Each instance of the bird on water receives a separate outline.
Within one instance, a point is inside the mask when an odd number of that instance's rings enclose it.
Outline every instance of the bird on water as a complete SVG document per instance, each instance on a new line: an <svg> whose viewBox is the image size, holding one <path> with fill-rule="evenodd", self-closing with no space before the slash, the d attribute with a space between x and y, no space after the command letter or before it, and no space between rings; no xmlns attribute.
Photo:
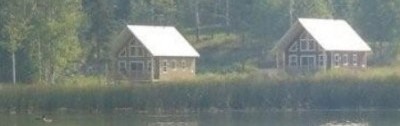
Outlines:
<svg viewBox="0 0 400 126"><path fill-rule="evenodd" d="M49 118L46 117L46 115L42 115L41 117L34 118L37 120L40 120L46 123L50 123L54 121L53 120Z"/></svg>

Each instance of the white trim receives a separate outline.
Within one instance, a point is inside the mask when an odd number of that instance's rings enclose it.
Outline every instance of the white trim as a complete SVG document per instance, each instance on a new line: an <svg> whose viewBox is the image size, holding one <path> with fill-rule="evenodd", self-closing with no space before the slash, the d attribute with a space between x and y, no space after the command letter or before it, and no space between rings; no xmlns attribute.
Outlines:
<svg viewBox="0 0 400 126"><path fill-rule="evenodd" d="M302 68L306 66L303 66L303 58L312 58L313 60L313 65L314 66L310 65L310 61L309 64L307 66L308 68L312 67L316 67L317 63L316 65L316 56L314 55L301 55L300 58L300 67Z"/></svg>
<svg viewBox="0 0 400 126"><path fill-rule="evenodd" d="M302 51L308 51L308 41L305 39L301 39L299 40L300 46L300 51L304 52Z"/></svg>
<svg viewBox="0 0 400 126"><path fill-rule="evenodd" d="M293 42L291 46L289 48L289 52L297 52L299 49L299 41L294 41L296 42Z"/></svg>
<svg viewBox="0 0 400 126"><path fill-rule="evenodd" d="M318 57L318 61L317 65L320 67L325 67L326 63L326 58L327 58L325 54L319 54Z"/></svg>
<svg viewBox="0 0 400 126"><path fill-rule="evenodd" d="M344 66L348 66L349 64L349 58L348 54L343 54L342 57L342 59L341 59L343 63Z"/></svg>
<svg viewBox="0 0 400 126"><path fill-rule="evenodd" d="M298 67L299 65L298 60L299 62L298 57L297 55L292 55L294 54L290 55L289 56L288 62L289 60L288 65L290 67ZM292 58L295 58L295 60L296 61L292 62ZM291 65L293 64L291 63L295 63L295 65Z"/></svg>
<svg viewBox="0 0 400 126"><path fill-rule="evenodd" d="M144 72L145 68L145 66L144 61L129 61L129 71L134 72ZM142 68L143 69L139 70L141 69L133 70L132 64L137 64L135 65L140 64L141 64ZM138 67L137 65L136 67Z"/></svg>
<svg viewBox="0 0 400 126"><path fill-rule="evenodd" d="M312 38L313 37L306 32L303 32L300 37L299 39L300 47L300 51L305 52L316 51L317 46L316 41Z"/></svg>
<svg viewBox="0 0 400 126"><path fill-rule="evenodd" d="M341 61L341 57L339 53L335 53L333 57L333 64L335 68L339 68L340 66Z"/></svg>
<svg viewBox="0 0 400 126"><path fill-rule="evenodd" d="M164 73L166 73L168 70L168 61L166 60L164 60L160 63L162 63L161 66L162 71L161 69L161 71Z"/></svg>
<svg viewBox="0 0 400 126"><path fill-rule="evenodd" d="M184 60L181 60L180 65L182 66L180 66L182 70L187 71L185 70L189 67L185 66L187 65L186 60L182 59Z"/></svg>

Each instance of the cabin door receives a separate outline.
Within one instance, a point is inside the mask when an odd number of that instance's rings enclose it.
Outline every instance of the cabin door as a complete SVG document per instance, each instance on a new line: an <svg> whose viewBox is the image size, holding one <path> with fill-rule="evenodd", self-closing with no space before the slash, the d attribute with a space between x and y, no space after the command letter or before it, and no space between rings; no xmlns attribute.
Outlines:
<svg viewBox="0 0 400 126"><path fill-rule="evenodd" d="M160 63L158 58L155 58L154 63L154 78L155 80L159 80L160 78Z"/></svg>

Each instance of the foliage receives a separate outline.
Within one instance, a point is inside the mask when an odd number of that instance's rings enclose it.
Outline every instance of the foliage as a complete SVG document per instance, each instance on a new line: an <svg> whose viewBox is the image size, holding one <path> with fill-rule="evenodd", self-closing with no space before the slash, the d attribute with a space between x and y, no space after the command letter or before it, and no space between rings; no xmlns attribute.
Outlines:
<svg viewBox="0 0 400 126"><path fill-rule="evenodd" d="M249 67L250 71L254 68L272 66L271 57L266 58L275 44L286 31L297 17L322 18L342 18L348 21L365 40L371 43L387 42L398 46L400 19L399 0L384 0L380 1L372 0L250 0L69 0L61 1L39 0L24 0L14 1L0 0L0 31L0 59L0 76L0 82L10 82L11 53L15 53L18 78L21 82L34 82L39 81L54 83L64 77L73 76L70 74L81 74L78 69L86 69L81 66L100 65L107 64L110 41L128 24L151 25L175 25L197 47L202 56L199 60L198 66L200 71L205 73L218 71L235 72L242 66ZM98 76L103 71L97 71Z"/></svg>

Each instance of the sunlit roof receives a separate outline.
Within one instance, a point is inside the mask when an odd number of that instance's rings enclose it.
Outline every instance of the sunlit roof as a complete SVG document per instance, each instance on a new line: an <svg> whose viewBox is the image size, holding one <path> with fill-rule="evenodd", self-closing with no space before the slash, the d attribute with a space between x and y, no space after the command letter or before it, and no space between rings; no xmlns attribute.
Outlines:
<svg viewBox="0 0 400 126"><path fill-rule="evenodd" d="M326 50L329 51L371 51L371 49L368 45L355 31L347 22L343 20L323 19L317 19L301 18L300 17L299 22L310 35Z"/></svg>
<svg viewBox="0 0 400 126"><path fill-rule="evenodd" d="M161 56L182 57L197 57L201 56L199 54L190 44L178 31L175 27L169 26L152 26L132 25L128 25L128 29L133 33L138 40L142 42L142 43L150 52L153 56Z"/></svg>

